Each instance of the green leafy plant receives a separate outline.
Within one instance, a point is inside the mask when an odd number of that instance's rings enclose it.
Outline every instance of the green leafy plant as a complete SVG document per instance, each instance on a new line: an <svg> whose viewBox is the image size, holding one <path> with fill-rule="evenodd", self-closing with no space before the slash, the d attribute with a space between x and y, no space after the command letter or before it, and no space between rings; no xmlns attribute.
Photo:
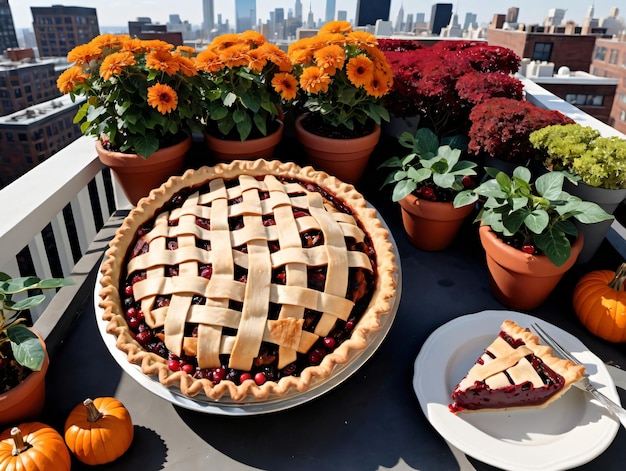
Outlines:
<svg viewBox="0 0 626 471"><path fill-rule="evenodd" d="M0 345L10 341L12 353L16 362L34 371L40 370L44 359L44 350L38 338L28 327L24 325L25 319L18 317L21 311L37 306L45 300L45 294L36 294L17 301L13 300L13 295L35 289L41 290L54 289L73 284L71 280L59 278L42 279L35 277L26 277L12 278L5 273L0 272Z"/></svg>
<svg viewBox="0 0 626 471"><path fill-rule="evenodd" d="M209 46L196 57L196 65L204 81L209 99L206 121L209 131L216 135L221 135L227 138L244 140L265 136L270 132L270 127L281 115L286 104L297 96L297 79L291 74L292 66L287 54L277 46L266 41L265 36L253 31L247 31L239 34L225 34L216 37Z"/></svg>
<svg viewBox="0 0 626 471"><path fill-rule="evenodd" d="M146 158L159 149L181 142L193 130L202 130L200 121L205 112L204 87L198 75L193 59L195 52L193 48L185 46L176 47L161 40L148 40L132 39L127 35L103 34L71 50L67 58L73 65L58 77L57 86L62 93L69 94L72 100L82 96L86 99L75 114L74 123L79 123L83 134L100 139L107 150L134 153Z"/></svg>
<svg viewBox="0 0 626 471"><path fill-rule="evenodd" d="M402 146L412 151L404 157L394 156L383 163L379 168L389 168L393 170L387 177L383 185L393 184L392 201L397 202L414 192L421 198L433 201L450 201L458 192L474 186L474 182L471 177L477 174L475 168L477 164L471 161L461 160L462 149L467 145L466 138L459 136L444 139L440 142L436 134L428 128L419 128L414 135L408 132L404 132L399 136L398 141Z"/></svg>
<svg viewBox="0 0 626 471"><path fill-rule="evenodd" d="M531 133L529 139L534 148L544 153L543 165L552 170L562 170L570 173L573 180L579 180L588 185L608 189L621 189L626 188L626 140L617 136L607 137L602 137L598 131L590 127L576 123L558 126L549 126Z"/></svg>
<svg viewBox="0 0 626 471"><path fill-rule="evenodd" d="M383 104L383 98L390 90L393 79L391 70L383 53L379 50L376 36L364 31L353 31L350 23L343 21L332 21L325 24L318 32L316 36L299 39L290 45L288 52L300 85L299 93L303 108L310 112L310 118L321 120L326 127L339 128L347 132L366 128L366 124L381 123L381 120L389 121L389 113Z"/></svg>
<svg viewBox="0 0 626 471"><path fill-rule="evenodd" d="M563 265L571 255L571 244L570 237L575 239L579 234L572 217L582 223L594 223L613 218L595 203L584 201L562 190L565 174L561 172L547 172L531 183L531 172L525 167L518 166L514 171L512 177L494 168L485 169L490 178L474 189L462 191L455 197L454 205L458 207L473 203L483 197L484 203L475 220L487 225L502 238L510 238L514 246L528 253L536 253L537 249L543 253L557 266Z"/></svg>

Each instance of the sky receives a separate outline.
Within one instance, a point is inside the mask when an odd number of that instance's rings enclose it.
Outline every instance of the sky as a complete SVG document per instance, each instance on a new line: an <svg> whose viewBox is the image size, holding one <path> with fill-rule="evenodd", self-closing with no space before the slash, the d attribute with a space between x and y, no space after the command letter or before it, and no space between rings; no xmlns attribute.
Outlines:
<svg viewBox="0 0 626 471"><path fill-rule="evenodd" d="M179 14L183 21L187 20L193 25L201 26L202 18L202 0L180 0L176 2L169 0L55 0L51 1L35 0L9 0L16 28L32 28L31 6L49 6L56 4L68 6L96 7L100 26L127 26L128 20L134 20L139 16L148 16L156 23L167 23L170 14ZM458 14L461 25L467 12L477 13L479 24L490 22L494 13L505 13L510 6L518 6L520 10L518 21L524 23L542 23L550 8L559 8L567 10L565 18L581 23L590 5L595 4L595 18L608 17L611 7L619 5L623 0L464 0L446 2L445 0L437 2L418 0L391 0L390 20L395 21L401 5L406 15L410 13L425 13L428 21L433 3L453 3L453 10ZM290 8L294 8L295 0L257 0L257 16L264 22L269 19L269 11L281 7L285 9L285 17ZM216 13L222 13L223 20L228 19L234 26L234 0L214 0ZM316 20L325 17L325 0L302 0L305 19L310 7L314 13ZM355 17L357 0L336 0L336 10L347 10L349 20ZM621 16L626 15L626 11L621 11Z"/></svg>

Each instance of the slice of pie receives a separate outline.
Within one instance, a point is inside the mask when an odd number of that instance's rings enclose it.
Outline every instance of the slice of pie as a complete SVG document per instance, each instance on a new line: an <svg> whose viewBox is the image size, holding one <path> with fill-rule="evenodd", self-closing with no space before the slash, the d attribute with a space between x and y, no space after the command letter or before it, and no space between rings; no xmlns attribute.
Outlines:
<svg viewBox="0 0 626 471"><path fill-rule="evenodd" d="M563 395L571 385L583 378L585 370L584 366L553 356L551 348L538 343L538 338L527 329L521 327L513 321L507 320L502 323L500 334L487 348L468 373L455 388L452 394L453 403L449 405L450 410L455 413L464 411L516 409L525 408L543 408Z"/></svg>
<svg viewBox="0 0 626 471"><path fill-rule="evenodd" d="M141 365L143 372L191 397L201 394L213 400L228 396L238 402L250 397L260 401L284 396L290 391L303 392L332 375L335 365L347 363L356 351L366 348L371 334L380 328L381 317L389 313L395 292L396 263L389 235L376 213L354 187L315 169L276 161L241 161L188 171L181 177L174 177L137 203L116 233L103 261L100 297L108 332L117 336L117 346L127 353L128 361Z"/></svg>

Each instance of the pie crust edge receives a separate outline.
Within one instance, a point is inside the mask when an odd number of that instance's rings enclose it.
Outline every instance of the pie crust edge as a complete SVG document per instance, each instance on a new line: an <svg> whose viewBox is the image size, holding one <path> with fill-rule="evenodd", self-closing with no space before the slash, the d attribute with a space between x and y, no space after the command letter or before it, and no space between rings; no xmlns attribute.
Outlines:
<svg viewBox="0 0 626 471"><path fill-rule="evenodd" d="M366 200L353 186L310 166L302 167L290 162L259 160L241 161L188 170L181 176L174 176L141 200L130 212L116 232L105 253L101 269L99 307L103 310L102 319L107 322L105 331L116 336L116 347L126 353L129 362L140 365L143 373L150 376L157 376L160 383L167 387L177 386L184 395L192 397L202 393L208 398L216 400L226 395L238 402L251 396L258 400L266 400L272 396L282 397L294 389L303 392L331 375L335 365L344 364L350 359L350 352L365 349L371 332L379 331L381 324L381 316L389 314L396 291L397 267L393 248L388 231L377 216L376 210L367 206ZM286 376L277 381L268 381L260 386L249 379L239 386L230 381L222 381L215 385L209 379L196 379L182 371L174 372L170 371L164 358L143 349L135 340L125 321L119 290L120 279L128 250L140 225L151 218L177 192L187 187L199 185L213 178L233 178L242 174L253 176L271 174L295 178L313 183L329 190L352 209L368 234L376 251L377 281L370 303L352 332L351 336L333 351L325 356L320 365L306 367L299 377Z"/></svg>

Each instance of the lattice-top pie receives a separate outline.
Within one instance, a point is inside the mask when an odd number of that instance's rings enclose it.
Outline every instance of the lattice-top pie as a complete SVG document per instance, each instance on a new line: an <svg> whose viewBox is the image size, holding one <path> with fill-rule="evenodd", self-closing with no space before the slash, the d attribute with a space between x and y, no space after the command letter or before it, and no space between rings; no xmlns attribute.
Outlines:
<svg viewBox="0 0 626 471"><path fill-rule="evenodd" d="M584 366L575 364L569 360L553 357L551 347L538 345L538 338L527 329L521 327L513 321L505 320L498 336L487 348L452 393L453 403L449 406L452 412L530 408L541 408L561 397L573 383L582 379L585 370Z"/></svg>
<svg viewBox="0 0 626 471"><path fill-rule="evenodd" d="M226 395L238 401L251 396L261 400L286 394L289 390L305 391L316 382L331 375L335 365L349 361L349 352L366 347L369 333L380 328L380 317L388 313L395 293L395 261L387 230L355 188L310 167L301 168L293 163L259 161L241 161L188 171L181 177L173 177L133 209L113 238L103 263L101 300L108 331L117 335L117 344L145 374L156 375L165 386L178 386L183 394L193 396L201 393L214 400Z"/></svg>

